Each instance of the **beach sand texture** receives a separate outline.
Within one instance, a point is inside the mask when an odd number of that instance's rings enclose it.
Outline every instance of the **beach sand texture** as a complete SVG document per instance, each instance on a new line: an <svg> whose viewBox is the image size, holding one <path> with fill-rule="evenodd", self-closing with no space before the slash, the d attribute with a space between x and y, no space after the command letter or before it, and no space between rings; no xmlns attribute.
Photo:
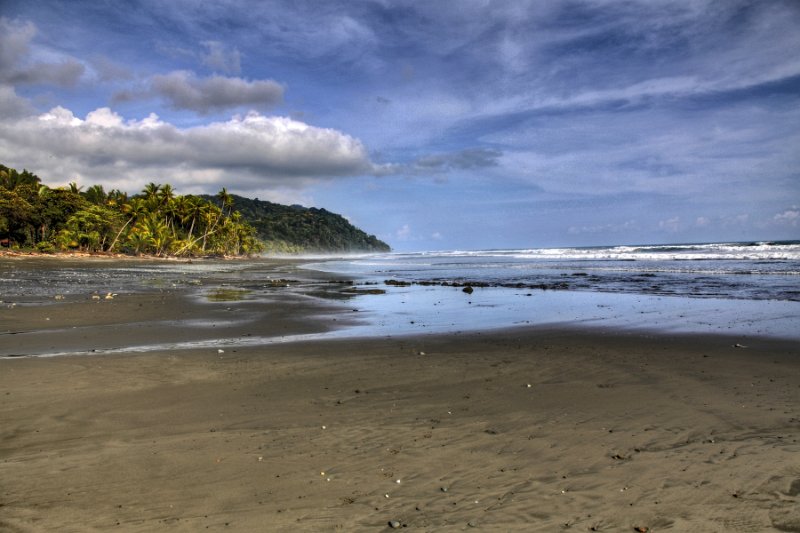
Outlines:
<svg viewBox="0 0 800 533"><path fill-rule="evenodd" d="M796 342L755 339L744 349L727 337L649 335L641 333L530 328L516 330L434 336L330 340L226 349L175 350L152 353L3 359L0 363L0 531L382 531L395 527L423 531L800 531L800 353ZM46 325L35 307L2 308L0 319L9 330L83 326L72 342L90 347L108 335L125 335L125 324L147 323L145 313L193 313L175 294L122 296L110 301L48 305ZM275 302L255 327L262 335L318 330L324 326L302 316L314 313L312 304L285 311ZM148 335L156 341L168 328L138 326L130 336ZM3 335L3 343L23 342L19 335ZM20 352L38 346L30 334Z"/></svg>

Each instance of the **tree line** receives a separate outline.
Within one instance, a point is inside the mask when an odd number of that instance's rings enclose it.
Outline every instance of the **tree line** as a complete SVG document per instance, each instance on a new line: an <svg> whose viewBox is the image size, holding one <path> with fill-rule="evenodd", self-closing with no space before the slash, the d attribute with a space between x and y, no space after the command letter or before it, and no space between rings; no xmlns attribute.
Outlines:
<svg viewBox="0 0 800 533"><path fill-rule="evenodd" d="M66 187L51 188L43 184L38 176L26 170L21 172L0 164L0 241L4 246L33 249L43 252L69 251L100 252L163 256L244 255L262 252L265 244L257 237L256 230L233 207L233 196L223 188L213 200L195 195L176 195L171 185L150 183L138 194L131 196L117 189L106 192L101 184L84 189L73 182Z"/></svg>
<svg viewBox="0 0 800 533"><path fill-rule="evenodd" d="M233 206L247 222L253 226L269 251L289 253L298 252L335 252L339 253L356 252L387 252L391 250L390 246L373 235L369 235L352 224L342 216L323 209L305 207L297 205L288 206L261 200L232 195ZM213 197L204 196L207 200Z"/></svg>

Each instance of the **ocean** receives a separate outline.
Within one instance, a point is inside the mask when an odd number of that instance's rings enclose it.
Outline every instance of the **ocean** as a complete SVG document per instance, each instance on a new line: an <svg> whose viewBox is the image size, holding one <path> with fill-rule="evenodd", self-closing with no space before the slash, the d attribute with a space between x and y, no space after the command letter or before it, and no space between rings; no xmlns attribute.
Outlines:
<svg viewBox="0 0 800 533"><path fill-rule="evenodd" d="M730 343L746 345L764 336L800 341L800 241L725 243L400 253L275 259L182 261L49 259L33 258L0 260L0 305L12 313L15 306L41 306L141 292L180 293L208 308L208 320L182 321L170 315L159 318L175 336L152 344L143 338L134 346L113 344L113 336L97 350L118 352L262 345L320 338L373 337L470 332L518 327L585 328L658 333L722 334L736 339ZM221 323L199 329L197 324L213 323L215 310L220 306L240 321L257 321L260 314L274 312L275 307L298 301L318 301L326 330L311 334L271 336L254 331L246 336L231 336L232 330ZM0 349L0 357L15 352L14 342ZM65 336L69 330L52 330L53 336ZM7 333L7 326L0 323L0 334Z"/></svg>
<svg viewBox="0 0 800 533"><path fill-rule="evenodd" d="M685 244L596 247L401 253L332 259L308 264L306 268L377 281L391 280L416 283L425 282L465 284L480 286L622 293L755 300L800 301L800 241Z"/></svg>
<svg viewBox="0 0 800 533"><path fill-rule="evenodd" d="M386 293L379 297L361 297L355 303L364 322L345 334L384 335L453 332L512 327L588 327L620 330L734 335L744 339L761 336L800 339L800 241L778 241L532 249L399 253L327 259L306 264L304 268L350 277L363 284L383 287Z"/></svg>

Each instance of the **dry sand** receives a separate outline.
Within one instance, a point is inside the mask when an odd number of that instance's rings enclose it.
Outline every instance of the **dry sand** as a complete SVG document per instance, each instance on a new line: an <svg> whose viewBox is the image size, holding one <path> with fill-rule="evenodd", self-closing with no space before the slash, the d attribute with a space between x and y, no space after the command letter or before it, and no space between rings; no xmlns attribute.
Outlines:
<svg viewBox="0 0 800 533"><path fill-rule="evenodd" d="M423 531L676 531L711 532L800 531L800 350L797 343L757 339L742 349L729 338L534 329L408 338L320 341L231 349L179 350L134 354L0 359L0 531L382 531L394 526ZM47 307L47 325L39 308L0 311L4 331L29 331L80 326L70 343L91 345L113 335L160 337L189 334L149 323L145 314L192 312L166 295L132 295L106 307L106 302L76 302ZM303 321L313 308L273 305L263 309L259 334L321 330L328 326L324 319ZM20 353L55 337L16 334L0 336L2 343L18 343ZM229 325L233 333L244 334L251 325Z"/></svg>

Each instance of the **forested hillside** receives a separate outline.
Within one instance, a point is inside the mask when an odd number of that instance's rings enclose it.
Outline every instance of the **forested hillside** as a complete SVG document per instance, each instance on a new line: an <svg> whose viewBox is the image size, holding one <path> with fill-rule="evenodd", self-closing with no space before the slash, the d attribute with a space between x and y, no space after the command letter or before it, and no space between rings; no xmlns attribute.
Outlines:
<svg viewBox="0 0 800 533"><path fill-rule="evenodd" d="M267 251L288 253L327 252L389 251L388 245L354 227L342 217L322 209L287 206L232 195L224 188L214 196L177 195L170 184L149 183L140 193L132 195L118 190L105 191L101 184L84 188L72 183L65 187L48 188L36 174L0 165L0 247L45 252L72 251L168 256L246 255Z"/></svg>
<svg viewBox="0 0 800 533"><path fill-rule="evenodd" d="M352 225L342 216L323 209L302 207L297 205L289 206L232 195L232 207L241 214L243 219L256 229L258 238L263 241L267 249L273 251L298 252L383 252L390 251L389 245Z"/></svg>

